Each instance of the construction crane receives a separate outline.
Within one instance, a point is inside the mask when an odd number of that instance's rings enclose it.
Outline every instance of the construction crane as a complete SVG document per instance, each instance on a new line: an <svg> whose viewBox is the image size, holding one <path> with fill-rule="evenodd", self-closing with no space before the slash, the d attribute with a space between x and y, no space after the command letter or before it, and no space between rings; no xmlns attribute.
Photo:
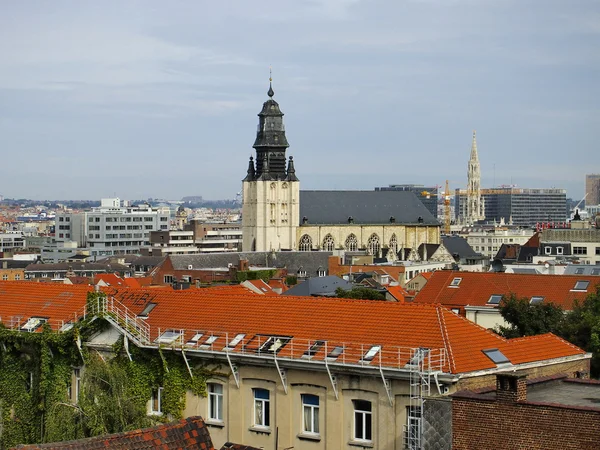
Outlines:
<svg viewBox="0 0 600 450"><path fill-rule="evenodd" d="M450 199L449 180L446 180L444 196L444 231L446 235L450 235L451 215L450 203Z"/></svg>

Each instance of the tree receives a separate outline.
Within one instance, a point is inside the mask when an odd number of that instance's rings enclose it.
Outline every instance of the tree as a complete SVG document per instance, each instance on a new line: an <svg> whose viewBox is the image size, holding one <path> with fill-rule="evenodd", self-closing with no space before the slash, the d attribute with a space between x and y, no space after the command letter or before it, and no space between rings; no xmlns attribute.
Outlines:
<svg viewBox="0 0 600 450"><path fill-rule="evenodd" d="M552 303L543 302L534 304L530 304L529 299L523 298L518 298L513 293L509 296L503 296L499 309L502 316L509 325L507 326L498 326L496 330L498 333L507 338L537 335L550 332L561 335L565 317L564 312L561 307Z"/></svg>
<svg viewBox="0 0 600 450"><path fill-rule="evenodd" d="M374 289L363 287L355 287L350 290L345 290L341 288L337 288L335 292L338 298L360 299L367 300L385 300L386 298L384 294Z"/></svg>

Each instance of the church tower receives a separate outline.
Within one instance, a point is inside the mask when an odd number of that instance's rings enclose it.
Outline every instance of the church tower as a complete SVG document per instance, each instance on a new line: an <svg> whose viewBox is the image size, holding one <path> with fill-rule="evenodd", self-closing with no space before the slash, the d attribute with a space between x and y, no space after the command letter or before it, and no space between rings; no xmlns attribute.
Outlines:
<svg viewBox="0 0 600 450"><path fill-rule="evenodd" d="M467 206L465 220L467 225L471 225L479 220L484 219L484 214L480 188L480 162L479 164L476 136L476 132L474 129L473 134L470 158L468 166Z"/></svg>
<svg viewBox="0 0 600 450"><path fill-rule="evenodd" d="M260 113L256 139L253 146L256 151L256 161L250 156L247 174L243 181L242 228L243 233L242 250L247 251L297 250L296 233L299 222L299 181L296 176L292 157L286 158L286 150L289 146L285 133L282 113L278 103L273 99L272 78L270 84L268 92L269 99L264 103Z"/></svg>

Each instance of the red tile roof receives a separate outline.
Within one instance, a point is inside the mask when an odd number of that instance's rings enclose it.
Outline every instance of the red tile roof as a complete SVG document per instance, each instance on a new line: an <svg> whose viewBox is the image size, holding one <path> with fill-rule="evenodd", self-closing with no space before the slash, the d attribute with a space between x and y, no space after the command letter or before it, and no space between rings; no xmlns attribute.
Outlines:
<svg viewBox="0 0 600 450"><path fill-rule="evenodd" d="M130 308L132 315L140 314L149 303L156 303L145 321L149 328L149 341L153 342L167 330L185 330L183 342L190 340L195 333L217 336L210 349L222 352L226 342L238 334L245 334L243 340L232 352L254 352L271 336L288 336L293 339L277 354L283 358L300 359L307 348L307 343L322 340L328 343L313 356L313 362L323 361L327 347L344 346L344 352L339 358L344 364L379 365L397 369L404 367L412 355L412 349L423 347L445 356L442 366L444 372L460 373L497 367L481 350L498 348L515 364L586 354L582 350L550 334L523 339L507 340L451 312L440 305L412 304L389 302L253 294L242 286L237 285L177 291L166 289L103 288L112 301ZM94 288L89 286L0 281L0 320L8 326L11 317L20 317L19 327L30 317L47 317L55 330L60 327L60 321L82 316L87 294ZM371 362L361 361L366 352L376 344L383 348ZM188 349L200 349L201 340Z"/></svg>
<svg viewBox="0 0 600 450"><path fill-rule="evenodd" d="M435 271L430 279L416 296L413 302L420 303L440 303L447 306L486 306L491 295L507 295L513 293L520 298L524 297L529 299L534 296L544 297L546 302L552 302L559 305L567 310L571 309L575 299L582 300L591 292L593 292L596 284L600 284L600 277L595 276L498 273L489 272L485 273L448 271ZM587 291L574 291L575 283L581 280L586 280L590 282ZM461 278L460 284L455 287L451 285L453 278Z"/></svg>
<svg viewBox="0 0 600 450"><path fill-rule="evenodd" d="M195 416L172 423L160 425L152 428L140 429L126 432L71 441L43 444L19 446L15 448L32 450L36 449L87 450L112 448L117 449L143 450L160 448L166 450L190 449L195 450L215 450L210 435L201 417Z"/></svg>
<svg viewBox="0 0 600 450"><path fill-rule="evenodd" d="M398 301L402 303L405 301L407 296L409 296L408 291L398 285L394 286L386 286L386 290Z"/></svg>

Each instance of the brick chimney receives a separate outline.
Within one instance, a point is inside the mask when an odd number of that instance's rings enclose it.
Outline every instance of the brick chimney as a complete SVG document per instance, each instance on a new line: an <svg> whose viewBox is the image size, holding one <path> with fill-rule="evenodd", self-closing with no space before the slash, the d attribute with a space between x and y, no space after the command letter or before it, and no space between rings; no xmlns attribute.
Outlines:
<svg viewBox="0 0 600 450"><path fill-rule="evenodd" d="M248 260L244 259L240 259L239 261L238 268L239 271L248 271L249 264Z"/></svg>
<svg viewBox="0 0 600 450"><path fill-rule="evenodd" d="M523 402L527 400L527 384L526 386L527 375L523 373L513 373L509 374L497 374L496 393L496 400L499 402L512 403L519 402Z"/></svg>

